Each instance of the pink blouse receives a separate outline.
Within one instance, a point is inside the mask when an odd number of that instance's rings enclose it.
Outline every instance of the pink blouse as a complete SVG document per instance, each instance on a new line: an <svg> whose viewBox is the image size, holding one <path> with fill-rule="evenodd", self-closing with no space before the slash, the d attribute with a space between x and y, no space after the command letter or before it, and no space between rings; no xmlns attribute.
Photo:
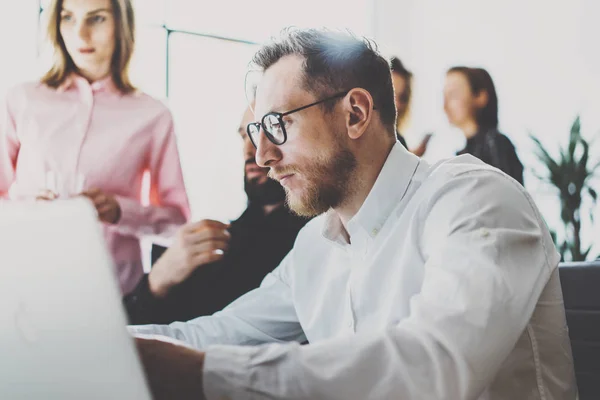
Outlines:
<svg viewBox="0 0 600 400"><path fill-rule="evenodd" d="M48 176L60 177L61 188L72 188L74 194L81 189L97 188L115 196L122 210L121 218L116 225L103 224L108 247L113 256L117 274L123 294L133 290L143 273L139 238L145 235L157 235L170 233L189 218L189 206L182 174L171 112L161 102L143 93L123 94L117 89L110 78L90 84L82 77L73 74L58 90L39 83L28 83L16 87L8 93L0 121L0 196L8 198L9 188L11 199L32 199L48 186ZM149 204L144 205L142 185L144 176L150 174Z"/></svg>

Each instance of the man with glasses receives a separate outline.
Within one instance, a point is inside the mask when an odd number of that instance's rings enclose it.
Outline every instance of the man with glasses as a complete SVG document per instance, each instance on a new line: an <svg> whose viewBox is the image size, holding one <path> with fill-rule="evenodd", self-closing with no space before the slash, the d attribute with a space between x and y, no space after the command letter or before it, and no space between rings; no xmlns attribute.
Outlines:
<svg viewBox="0 0 600 400"><path fill-rule="evenodd" d="M138 348L155 398L266 399L575 399L576 388L557 267L559 257L536 207L522 187L506 175L468 155L431 165L406 151L395 139L395 110L389 66L370 43L347 34L318 30L290 30L279 40L260 49L253 60L264 72L256 93L256 122L248 125L247 132L257 148L257 164L270 168L269 174L284 186L290 208L300 215L318 216L302 229L291 252L260 286L215 315L173 325L133 327L132 332L158 334L178 339L185 344L138 338Z"/></svg>
<svg viewBox="0 0 600 400"><path fill-rule="evenodd" d="M244 165L244 188L248 198L248 207L240 218L227 225L218 221L206 220L190 223L180 229L173 244L163 253L153 266L151 272L143 278L134 290L123 299L130 323L135 324L166 323L187 320L219 311L238 297L259 286L262 279L278 265L292 247L298 232L309 219L293 215L285 206L285 193L280 184L267 176L268 169L259 167L255 159L256 150L246 132L246 127L254 117L249 107L244 114L238 132L243 141Z"/></svg>

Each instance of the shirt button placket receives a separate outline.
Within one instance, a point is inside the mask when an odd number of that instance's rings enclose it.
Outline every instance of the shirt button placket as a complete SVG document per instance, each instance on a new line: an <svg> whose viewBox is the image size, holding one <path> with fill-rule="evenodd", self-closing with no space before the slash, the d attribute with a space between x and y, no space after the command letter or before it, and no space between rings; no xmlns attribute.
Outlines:
<svg viewBox="0 0 600 400"><path fill-rule="evenodd" d="M355 331L355 322L353 308L352 295L350 283L349 282L348 291L348 308L347 315L348 313L347 319L348 319L347 323L347 327L353 332Z"/></svg>

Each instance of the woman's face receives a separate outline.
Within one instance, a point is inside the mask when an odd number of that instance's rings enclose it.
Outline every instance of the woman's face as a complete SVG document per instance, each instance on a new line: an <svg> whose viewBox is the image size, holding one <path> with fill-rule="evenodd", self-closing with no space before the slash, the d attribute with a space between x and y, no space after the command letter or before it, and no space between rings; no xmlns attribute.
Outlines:
<svg viewBox="0 0 600 400"><path fill-rule="evenodd" d="M79 71L88 78L99 79L110 74L111 63L115 47L115 20L114 20L111 0L64 0L60 14L60 33L68 53Z"/></svg>
<svg viewBox="0 0 600 400"><path fill-rule="evenodd" d="M467 123L475 121L475 117L477 108L477 101L476 97L472 92L466 76L459 72L449 72L446 77L444 89L444 110L450 123L455 126L459 127L463 126Z"/></svg>
<svg viewBox="0 0 600 400"><path fill-rule="evenodd" d="M392 79L394 90L394 98L397 111L397 118L399 122L403 120L406 116L408 108L410 97L410 89L408 85L407 79L403 76L395 72L392 72Z"/></svg>

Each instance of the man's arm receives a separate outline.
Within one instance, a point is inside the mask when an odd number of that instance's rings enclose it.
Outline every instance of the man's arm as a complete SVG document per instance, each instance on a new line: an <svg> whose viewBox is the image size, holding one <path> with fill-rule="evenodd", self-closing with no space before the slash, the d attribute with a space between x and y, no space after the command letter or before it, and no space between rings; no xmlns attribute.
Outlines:
<svg viewBox="0 0 600 400"><path fill-rule="evenodd" d="M260 287L241 297L223 310L211 316L202 317L186 322L178 322L168 325L151 325L131 326L129 331L135 334L156 334L170 337L181 341L197 349L202 349L213 344L232 344L247 345L274 342L297 341L304 341L305 337L297 317L293 303L291 290L284 277L286 268L290 265L291 252L275 271L265 277Z"/></svg>
<svg viewBox="0 0 600 400"><path fill-rule="evenodd" d="M205 400L203 388L203 370L205 354L198 350L213 344L227 344L252 345L271 342L298 341L306 340L297 319L290 295L289 287L280 280L280 271L276 270L265 278L261 287L243 296L224 310L212 316L198 318L187 323L176 323L169 325L149 325L128 327L135 337L139 355L154 399L159 400L186 399Z"/></svg>
<svg viewBox="0 0 600 400"><path fill-rule="evenodd" d="M189 279L198 268L206 268L211 264L222 259L224 253L227 249L230 236L228 232L229 226L218 221L208 220L204 220L196 222L189 223L179 229L172 244L154 264L150 274L144 276L133 291L124 297L123 304L131 324L167 323L177 319L177 315L189 315L188 308L198 308L193 304L189 304L185 296L169 296L181 283Z"/></svg>
<svg viewBox="0 0 600 400"><path fill-rule="evenodd" d="M205 399L202 387L202 374L204 362L204 353L198 351L171 341L148 338L136 338L136 345L153 398L157 400L186 399L201 400Z"/></svg>
<svg viewBox="0 0 600 400"><path fill-rule="evenodd" d="M152 322L157 323L162 323L162 303L159 298L155 297L150 290L148 279L148 274L144 274L144 275L135 288L129 293L123 297L123 306L127 315L129 324L144 324Z"/></svg>
<svg viewBox="0 0 600 400"><path fill-rule="evenodd" d="M176 286L185 281L198 267L220 260L227 249L230 237L228 230L229 225L213 220L204 220L187 224L179 229L174 242L154 265L148 277L148 285L154 297L163 298Z"/></svg>
<svg viewBox="0 0 600 400"><path fill-rule="evenodd" d="M220 398L355 399L440 399L476 399L492 381L527 325L539 297L557 261L551 249L552 242L530 201L516 184L495 172L475 172L456 177L440 190L432 203L421 210L427 216L422 237L422 250L426 256L425 275L421 292L411 300L410 317L384 331L337 338L306 346L295 344L272 344L254 347L212 346L206 350L203 369L204 392L208 400Z"/></svg>

